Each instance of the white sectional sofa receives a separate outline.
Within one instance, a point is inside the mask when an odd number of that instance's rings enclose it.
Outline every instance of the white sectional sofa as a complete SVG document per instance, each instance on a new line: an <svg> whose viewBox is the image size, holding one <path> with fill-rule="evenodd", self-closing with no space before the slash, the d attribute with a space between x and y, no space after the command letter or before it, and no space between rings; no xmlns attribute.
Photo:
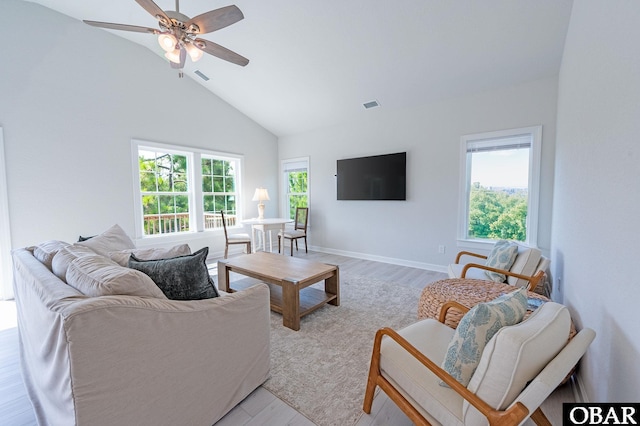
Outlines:
<svg viewBox="0 0 640 426"><path fill-rule="evenodd" d="M160 297L116 294L88 296L65 282L53 273L47 261L43 263L34 256L34 248L13 251L15 296L17 304L22 373L39 425L212 425L268 378L270 355L269 322L269 292L266 285L259 284L244 291L203 300L172 300ZM120 287L111 285L111 293Z"/></svg>

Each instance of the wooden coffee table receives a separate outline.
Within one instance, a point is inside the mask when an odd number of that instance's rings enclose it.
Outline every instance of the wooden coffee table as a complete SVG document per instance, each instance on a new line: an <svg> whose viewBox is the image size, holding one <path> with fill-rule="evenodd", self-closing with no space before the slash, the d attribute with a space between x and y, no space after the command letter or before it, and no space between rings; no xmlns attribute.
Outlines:
<svg viewBox="0 0 640 426"><path fill-rule="evenodd" d="M300 318L310 313L328 303L336 306L340 305L339 286L339 269L337 265L330 265L271 253L259 252L224 260L218 261L218 284L221 291L231 292L243 289L251 284L234 283L234 288L230 288L229 273L233 272L266 282L270 288L270 300L271 310L283 314L283 325L296 331L300 329ZM324 291L309 286L324 279Z"/></svg>

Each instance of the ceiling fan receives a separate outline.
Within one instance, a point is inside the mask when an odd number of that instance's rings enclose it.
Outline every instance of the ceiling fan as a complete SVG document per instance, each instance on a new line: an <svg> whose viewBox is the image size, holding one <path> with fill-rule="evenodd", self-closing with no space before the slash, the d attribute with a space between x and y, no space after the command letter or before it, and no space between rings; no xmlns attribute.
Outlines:
<svg viewBox="0 0 640 426"><path fill-rule="evenodd" d="M187 17L179 12L179 0L175 1L176 11L164 11L152 0L134 0L159 21L159 30L153 28L122 24L84 20L84 23L97 27L109 29L148 33L158 35L158 42L165 51L165 57L170 60L171 67L181 70L184 66L188 54L194 62L199 60L204 52L240 66L246 66L250 60L218 44L198 37L199 35L216 31L242 20L244 16L238 7L234 5L224 7L206 12L192 18Z"/></svg>

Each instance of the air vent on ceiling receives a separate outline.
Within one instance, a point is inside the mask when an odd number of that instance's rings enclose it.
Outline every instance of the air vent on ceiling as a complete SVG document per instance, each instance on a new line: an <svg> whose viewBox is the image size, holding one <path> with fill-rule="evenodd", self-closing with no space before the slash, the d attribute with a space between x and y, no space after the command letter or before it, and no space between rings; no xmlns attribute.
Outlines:
<svg viewBox="0 0 640 426"><path fill-rule="evenodd" d="M201 72L202 71L197 70L193 72L205 81L208 81L209 79L209 77L208 77Z"/></svg>
<svg viewBox="0 0 640 426"><path fill-rule="evenodd" d="M365 109L369 109L377 107L381 106L380 105L377 100L374 100L370 101L363 103L363 105Z"/></svg>

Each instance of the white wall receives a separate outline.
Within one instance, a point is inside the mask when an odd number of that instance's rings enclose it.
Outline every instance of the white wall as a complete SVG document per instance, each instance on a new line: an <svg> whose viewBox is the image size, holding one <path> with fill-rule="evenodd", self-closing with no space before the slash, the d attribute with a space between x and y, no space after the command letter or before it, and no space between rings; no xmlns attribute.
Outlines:
<svg viewBox="0 0 640 426"><path fill-rule="evenodd" d="M189 78L180 79L165 60L147 49L111 34L35 4L14 0L3 0L0 4L0 37L3 41L3 57L0 69L0 127L4 128L12 244L14 248L34 244L47 239L74 241L78 236L99 233L115 223L120 224L130 235L134 235L133 186L131 164L131 138L170 143L244 155L243 206L248 217L255 217L256 203L250 200L256 186L265 186L276 196L278 162L276 137ZM224 238L220 231L193 241L192 250L208 244L211 251L222 253ZM267 203L267 215L277 215L277 205Z"/></svg>
<svg viewBox="0 0 640 426"><path fill-rule="evenodd" d="M543 125L540 211L538 245L546 251L550 246L550 233L557 88L557 77L467 97L442 101L418 108L401 110L387 110L383 107L362 112L361 117L340 125L279 139L279 154L281 159L310 156L310 244L318 249L420 267L442 269L453 260L458 250L456 243L457 233L460 139L461 135L537 125ZM336 201L336 159L388 153L408 151L407 201ZM438 245L446 245L446 254L438 254Z"/></svg>
<svg viewBox="0 0 640 426"><path fill-rule="evenodd" d="M582 0L574 3L559 80L558 121L555 193L553 211L552 266L556 272L556 292L571 309L573 317L581 327L590 327L596 330L597 336L581 366L581 376L589 400L596 402L616 401L621 402L640 401L640 331L637 311L640 304L640 278L637 270L638 220L640 216L640 45L640 2L624 0Z"/></svg>

